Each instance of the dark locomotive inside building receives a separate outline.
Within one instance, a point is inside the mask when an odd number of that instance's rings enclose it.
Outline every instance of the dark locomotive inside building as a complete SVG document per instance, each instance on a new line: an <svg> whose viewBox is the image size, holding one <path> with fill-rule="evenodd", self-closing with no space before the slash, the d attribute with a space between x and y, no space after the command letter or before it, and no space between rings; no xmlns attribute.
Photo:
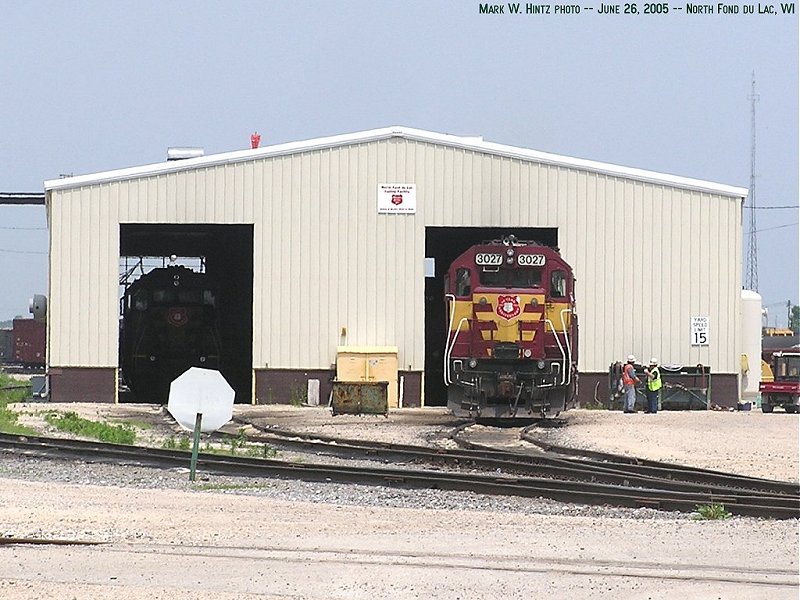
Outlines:
<svg viewBox="0 0 800 600"><path fill-rule="evenodd" d="M236 402L249 402L252 388L253 226L243 225L121 224L120 229L121 292L120 303L120 401L163 404L167 402L170 382L192 366L219 370L236 392Z"/></svg>

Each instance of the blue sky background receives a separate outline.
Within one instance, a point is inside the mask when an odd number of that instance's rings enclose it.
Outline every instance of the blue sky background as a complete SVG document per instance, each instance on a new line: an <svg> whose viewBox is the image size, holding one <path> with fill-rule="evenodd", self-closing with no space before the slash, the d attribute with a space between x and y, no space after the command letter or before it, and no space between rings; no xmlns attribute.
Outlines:
<svg viewBox="0 0 800 600"><path fill-rule="evenodd" d="M598 15L584 9L577 15L480 15L477 1L304 1L287 2L3 2L0 57L0 191L43 191L43 180L164 161L168 146L203 146L207 154L247 148L251 131L260 131L263 145L396 125L454 134L481 135L489 141L747 187L750 179L751 72L755 71L757 94L757 205L798 206L798 15L688 15L674 3L668 15ZM0 207L0 320L27 314L28 297L47 291L47 237L44 207ZM786 300L798 303L798 209L758 209L759 289L770 312L770 324L785 324Z"/></svg>

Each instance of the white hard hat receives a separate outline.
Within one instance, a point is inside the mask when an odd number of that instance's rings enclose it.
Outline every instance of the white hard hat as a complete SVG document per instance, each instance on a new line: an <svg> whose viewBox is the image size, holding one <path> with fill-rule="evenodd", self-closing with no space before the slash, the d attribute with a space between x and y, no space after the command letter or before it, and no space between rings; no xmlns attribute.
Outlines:
<svg viewBox="0 0 800 600"><path fill-rule="evenodd" d="M658 363L657 358L653 357L650 360L650 364L653 365L659 364Z"/></svg>
<svg viewBox="0 0 800 600"><path fill-rule="evenodd" d="M635 356L631 354L632 355L628 355L627 360L629 362L636 362L636 360Z"/></svg>

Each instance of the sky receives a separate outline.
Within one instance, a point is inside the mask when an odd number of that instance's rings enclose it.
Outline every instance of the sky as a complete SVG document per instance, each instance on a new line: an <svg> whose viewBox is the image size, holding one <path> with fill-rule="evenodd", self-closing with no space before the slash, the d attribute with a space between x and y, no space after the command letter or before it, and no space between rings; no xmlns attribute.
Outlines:
<svg viewBox="0 0 800 600"><path fill-rule="evenodd" d="M652 4L660 14L644 14L646 3L634 3L638 14L599 14L601 2L580 4L578 14L555 14L557 3L535 2L551 9L549 14L514 14L506 3L502 14L480 14L480 2L470 0L274 1L17 2L1 0L3 27L0 55L0 192L43 192L44 180L162 162L170 146L200 146L209 154L248 148L251 132L261 133L261 146L396 125L461 135L481 135L488 141L749 188L751 175L751 84L756 73L756 205L759 287L771 325L786 326L786 301L798 304L798 13L782 14L780 2L774 5L775 14L758 12L766 4L732 1L739 14L703 14L687 14L687 3ZM44 206L0 206L0 321L28 313L28 300L34 293L47 293L47 221Z"/></svg>

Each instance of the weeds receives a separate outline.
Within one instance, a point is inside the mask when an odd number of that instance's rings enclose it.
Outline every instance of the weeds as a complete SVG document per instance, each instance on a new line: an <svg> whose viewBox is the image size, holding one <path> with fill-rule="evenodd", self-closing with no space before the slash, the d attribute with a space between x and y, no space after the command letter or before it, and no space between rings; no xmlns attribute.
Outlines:
<svg viewBox="0 0 800 600"><path fill-rule="evenodd" d="M178 449L183 451L187 451L191 449L191 439L186 436L181 436L177 438L177 440L175 436L171 436L162 442L162 447L166 449L171 449L173 450Z"/></svg>
<svg viewBox="0 0 800 600"><path fill-rule="evenodd" d="M693 515L696 520L720 520L729 518L733 515L725 509L724 505L720 504L712 503L710 504L702 505L698 505L695 512Z"/></svg>
<svg viewBox="0 0 800 600"><path fill-rule="evenodd" d="M196 489L206 491L220 491L246 489L265 489L271 487L271 484L257 483L259 484L199 484L195 486Z"/></svg>
<svg viewBox="0 0 800 600"><path fill-rule="evenodd" d="M45 416L46 422L59 430L86 437L97 439L104 442L130 445L134 443L136 436L135 431L127 425L110 425L82 418L74 412L68 412L61 415L50 413Z"/></svg>
<svg viewBox="0 0 800 600"><path fill-rule="evenodd" d="M307 403L307 389L300 385L293 385L290 387L289 398L290 404L293 406L300 406Z"/></svg>
<svg viewBox="0 0 800 600"><path fill-rule="evenodd" d="M30 385L21 389L11 389L5 390L1 388L14 387L26 384L18 380L12 378L0 370L0 431L6 433L20 435L37 435L36 431L30 428L22 426L17 423L18 415L15 411L8 409L7 405L10 403L21 402L25 401L30 393Z"/></svg>

